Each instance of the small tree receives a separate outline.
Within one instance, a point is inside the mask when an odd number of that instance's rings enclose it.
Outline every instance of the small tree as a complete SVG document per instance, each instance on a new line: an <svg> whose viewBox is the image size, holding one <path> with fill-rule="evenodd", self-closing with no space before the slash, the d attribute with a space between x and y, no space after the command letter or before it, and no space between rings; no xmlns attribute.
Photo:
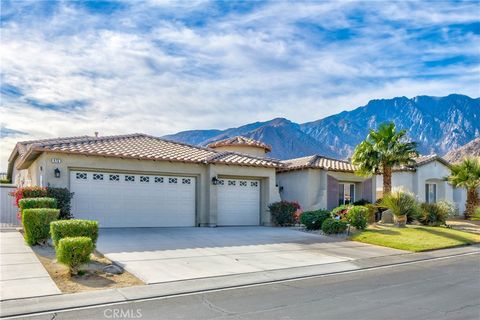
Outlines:
<svg viewBox="0 0 480 320"><path fill-rule="evenodd" d="M480 186L480 157L470 157L465 159L461 162L457 164L453 164L451 167L451 174L448 178L448 180L453 186L458 187L465 188L467 191L466 207L465 216L466 219L470 218L474 213L476 208L480 203L479 196L477 190Z"/></svg>
<svg viewBox="0 0 480 320"><path fill-rule="evenodd" d="M406 142L406 130L397 131L395 125L392 121L391 123L384 123L380 125L377 131L371 129L365 140L356 146L352 159L352 163L358 166L357 174L367 176L378 174L383 174L383 194L384 196L390 193L392 189L392 170L394 166L414 164L414 157L418 155L415 142Z"/></svg>

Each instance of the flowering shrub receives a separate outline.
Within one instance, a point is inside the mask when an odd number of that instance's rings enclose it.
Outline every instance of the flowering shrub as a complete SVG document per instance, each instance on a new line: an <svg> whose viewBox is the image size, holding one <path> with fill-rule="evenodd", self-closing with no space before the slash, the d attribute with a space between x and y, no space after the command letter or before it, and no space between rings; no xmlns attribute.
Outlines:
<svg viewBox="0 0 480 320"><path fill-rule="evenodd" d="M9 194L15 198L15 204L19 209L19 201L23 198L33 198L46 197L47 195L47 189L43 187L33 186L29 187L17 188Z"/></svg>
<svg viewBox="0 0 480 320"><path fill-rule="evenodd" d="M337 219L342 220L346 220L346 216L351 209L353 208L353 205L342 205L338 207L337 207L332 210L332 216Z"/></svg>
<svg viewBox="0 0 480 320"><path fill-rule="evenodd" d="M299 212L301 208L298 202L280 201L281 202L276 202L269 205L269 209L272 217L272 222L280 226L285 226L294 224L298 220Z"/></svg>

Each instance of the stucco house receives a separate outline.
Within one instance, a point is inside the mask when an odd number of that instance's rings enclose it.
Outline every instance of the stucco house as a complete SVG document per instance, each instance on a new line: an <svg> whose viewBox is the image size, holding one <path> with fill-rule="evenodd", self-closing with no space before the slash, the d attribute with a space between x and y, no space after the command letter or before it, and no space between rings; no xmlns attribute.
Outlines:
<svg viewBox="0 0 480 320"><path fill-rule="evenodd" d="M445 179L451 173L450 168L450 164L443 158L434 154L415 158L415 164L411 165L394 168L392 175L392 190L400 188L415 194L418 201L433 203L442 200L453 202L461 214L465 209L465 201L466 195L465 190L456 188L449 184ZM380 175L376 175L376 197L380 199L383 195L382 187L384 178Z"/></svg>
<svg viewBox="0 0 480 320"><path fill-rule="evenodd" d="M270 225L270 218L267 208L269 203L281 200L276 185L276 169L283 166L281 162L261 156L270 148L262 143L243 140L221 143L222 147L217 150L215 145L205 148L174 142L143 134L112 136L82 136L19 142L15 147L9 159L8 175L17 186L35 185L42 186L67 187L75 194L72 200L72 213L75 217L98 220L101 227L159 227L194 226Z"/></svg>
<svg viewBox="0 0 480 320"><path fill-rule="evenodd" d="M375 179L363 177L355 175L355 166L346 161L329 158L319 155L313 155L304 157L282 161L286 166L277 168L277 182L282 200L291 201L298 201L303 210L332 209L342 204L352 203L358 200L363 199L373 202L375 199Z"/></svg>

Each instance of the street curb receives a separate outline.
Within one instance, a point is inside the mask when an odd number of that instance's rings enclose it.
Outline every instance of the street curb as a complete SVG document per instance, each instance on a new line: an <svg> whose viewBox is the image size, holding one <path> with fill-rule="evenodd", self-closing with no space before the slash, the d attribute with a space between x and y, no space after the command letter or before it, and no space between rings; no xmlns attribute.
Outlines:
<svg viewBox="0 0 480 320"><path fill-rule="evenodd" d="M148 299L167 297L240 287L265 284L314 277L334 275L351 272L365 271L381 267L390 267L405 264L475 254L480 254L480 245L469 246L419 253L410 253L340 262L318 265L232 275L169 282L140 286L68 294L0 301L0 318L33 314L37 313L96 306Z"/></svg>

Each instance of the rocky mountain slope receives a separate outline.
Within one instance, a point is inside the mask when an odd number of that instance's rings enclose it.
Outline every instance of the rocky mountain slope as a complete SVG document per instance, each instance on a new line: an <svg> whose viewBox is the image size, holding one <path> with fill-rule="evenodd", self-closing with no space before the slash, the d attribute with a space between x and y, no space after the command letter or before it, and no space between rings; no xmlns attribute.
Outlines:
<svg viewBox="0 0 480 320"><path fill-rule="evenodd" d="M476 138L462 147L455 149L447 153L444 157L446 160L452 163L458 162L468 156L480 156L480 138Z"/></svg>
<svg viewBox="0 0 480 320"><path fill-rule="evenodd" d="M237 135L241 135L262 141L271 145L273 149L270 156L282 159L304 156L315 153L338 158L346 158L351 155L356 145L366 137L370 128L376 128L381 122L392 121L400 128L407 129L410 138L419 143L419 151L423 154L436 153L442 155L465 144L475 138L480 136L480 98L473 99L463 95L454 94L444 97L418 96L411 99L404 97L389 99L372 100L367 105L318 120L302 124L298 124L282 118L278 118L264 122L257 122L236 128L232 128L224 130L198 130L186 131L164 137L168 139L199 145L205 145L210 142Z"/></svg>

